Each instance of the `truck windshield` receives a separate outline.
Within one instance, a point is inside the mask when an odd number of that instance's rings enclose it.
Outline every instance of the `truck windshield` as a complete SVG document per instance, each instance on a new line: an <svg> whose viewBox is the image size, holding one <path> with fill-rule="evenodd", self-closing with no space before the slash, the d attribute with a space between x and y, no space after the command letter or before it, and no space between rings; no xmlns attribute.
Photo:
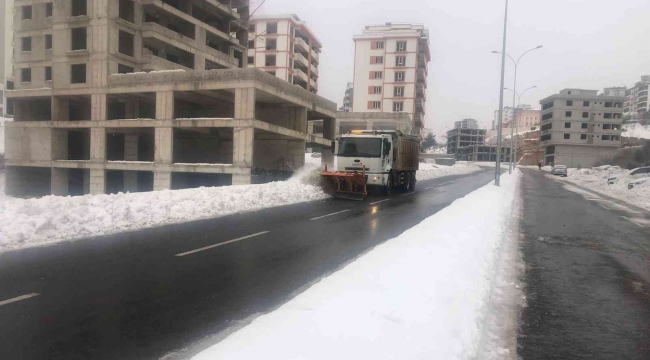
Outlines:
<svg viewBox="0 0 650 360"><path fill-rule="evenodd" d="M341 138L339 142L339 147L338 156L345 157L381 157L381 148L382 140L379 138Z"/></svg>

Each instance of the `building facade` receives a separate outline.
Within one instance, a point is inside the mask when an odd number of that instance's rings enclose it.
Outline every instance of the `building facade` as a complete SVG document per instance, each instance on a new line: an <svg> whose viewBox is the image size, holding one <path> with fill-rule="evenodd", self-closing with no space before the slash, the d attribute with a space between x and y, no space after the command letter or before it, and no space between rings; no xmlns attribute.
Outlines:
<svg viewBox="0 0 650 360"><path fill-rule="evenodd" d="M0 117L5 117L10 115L12 111L6 100L6 93L8 81L10 87L12 86L13 62L13 6L14 0L5 0L0 3L0 91Z"/></svg>
<svg viewBox="0 0 650 360"><path fill-rule="evenodd" d="M456 121L454 127L456 129L478 129L478 122L474 119L468 118L460 121Z"/></svg>
<svg viewBox="0 0 650 360"><path fill-rule="evenodd" d="M625 95L624 111L627 116L628 114L633 121L641 117L646 112L650 111L650 103L648 100L648 95L650 84L650 75L646 75L641 77L640 81L636 83L634 87L626 90Z"/></svg>
<svg viewBox="0 0 650 360"><path fill-rule="evenodd" d="M346 87L345 94L343 100L343 104L339 109L339 111L346 112L351 112L352 110L353 96L353 83L349 82Z"/></svg>
<svg viewBox="0 0 650 360"><path fill-rule="evenodd" d="M426 101L427 97L428 62L430 61L429 36L428 30L421 25L389 23L386 24L366 26L360 35L354 35L355 48L353 112L379 112L404 112L410 116L414 125L413 133L420 134L425 126Z"/></svg>
<svg viewBox="0 0 650 360"><path fill-rule="evenodd" d="M463 153L463 149L469 146L480 146L485 144L486 129L455 128L447 132L447 154L454 154L457 160L462 160Z"/></svg>
<svg viewBox="0 0 650 360"><path fill-rule="evenodd" d="M254 183L302 167L306 145L330 148L335 126L336 104L257 69L246 68L245 46L248 40L248 0L232 0L233 8L212 0L174 1L155 1L55 0L51 2L18 2L14 7L15 38L14 89L6 94L14 102L14 120L6 124L6 194L19 196L98 194ZM307 134L307 121L321 119L326 139Z"/></svg>
<svg viewBox="0 0 650 360"><path fill-rule="evenodd" d="M542 109L540 141L541 146L545 148L545 165L559 164L571 167L591 167L612 158L621 144L621 133L624 97L599 95L597 90L565 89L558 94L553 95L541 100Z"/></svg>
<svg viewBox="0 0 650 360"><path fill-rule="evenodd" d="M528 131L535 127L539 126L541 117L541 109L520 109L517 113L516 118L515 116L516 122L508 125L509 128L513 126L517 128L519 132Z"/></svg>
<svg viewBox="0 0 650 360"><path fill-rule="evenodd" d="M288 15L277 15L255 16L250 20L250 29L248 47L248 59L249 67L256 67L292 84L296 84L314 93L318 92L319 61L322 45L309 27L295 14Z"/></svg>

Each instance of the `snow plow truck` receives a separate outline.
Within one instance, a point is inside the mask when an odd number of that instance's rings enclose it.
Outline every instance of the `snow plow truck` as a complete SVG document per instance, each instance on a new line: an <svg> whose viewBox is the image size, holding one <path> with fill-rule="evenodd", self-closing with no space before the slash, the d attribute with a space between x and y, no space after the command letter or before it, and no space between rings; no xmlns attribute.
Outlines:
<svg viewBox="0 0 650 360"><path fill-rule="evenodd" d="M354 130L346 134L341 135L333 141L332 148L334 156L334 164L331 169L326 166L321 175L326 178L333 184L335 191L335 197L357 200L363 200L367 195L369 187L376 187L387 195L396 190L400 190L404 192L414 191L416 183L416 172L419 168L419 157L420 143L418 137L404 134L398 130Z"/></svg>

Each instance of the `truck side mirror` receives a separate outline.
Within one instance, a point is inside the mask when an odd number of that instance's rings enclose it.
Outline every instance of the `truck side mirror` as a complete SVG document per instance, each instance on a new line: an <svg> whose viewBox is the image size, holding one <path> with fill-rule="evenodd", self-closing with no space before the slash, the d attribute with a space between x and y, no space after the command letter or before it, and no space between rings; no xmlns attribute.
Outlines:
<svg viewBox="0 0 650 360"><path fill-rule="evenodd" d="M384 154L387 156L391 149L391 143L386 139L383 140L384 148Z"/></svg>
<svg viewBox="0 0 650 360"><path fill-rule="evenodd" d="M331 148L332 154L335 154L335 145L336 143L333 139L331 142Z"/></svg>

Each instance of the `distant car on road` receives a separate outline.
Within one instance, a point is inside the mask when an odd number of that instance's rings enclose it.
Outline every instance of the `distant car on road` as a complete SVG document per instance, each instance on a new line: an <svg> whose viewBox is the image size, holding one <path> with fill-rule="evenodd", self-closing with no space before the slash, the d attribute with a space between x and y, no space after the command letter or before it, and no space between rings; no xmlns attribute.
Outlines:
<svg viewBox="0 0 650 360"><path fill-rule="evenodd" d="M320 158L322 157L322 153L317 152L313 152L311 155L312 158Z"/></svg>
<svg viewBox="0 0 650 360"><path fill-rule="evenodd" d="M567 168L565 165L555 165L552 167L551 174L553 175L557 175L567 177L568 173Z"/></svg>
<svg viewBox="0 0 650 360"><path fill-rule="evenodd" d="M608 185L616 184L619 181L623 181L627 183L628 189L632 189L635 186L643 183L650 180L650 166L645 166L647 167L642 167L631 170L628 174L621 175L609 177L607 181Z"/></svg>

